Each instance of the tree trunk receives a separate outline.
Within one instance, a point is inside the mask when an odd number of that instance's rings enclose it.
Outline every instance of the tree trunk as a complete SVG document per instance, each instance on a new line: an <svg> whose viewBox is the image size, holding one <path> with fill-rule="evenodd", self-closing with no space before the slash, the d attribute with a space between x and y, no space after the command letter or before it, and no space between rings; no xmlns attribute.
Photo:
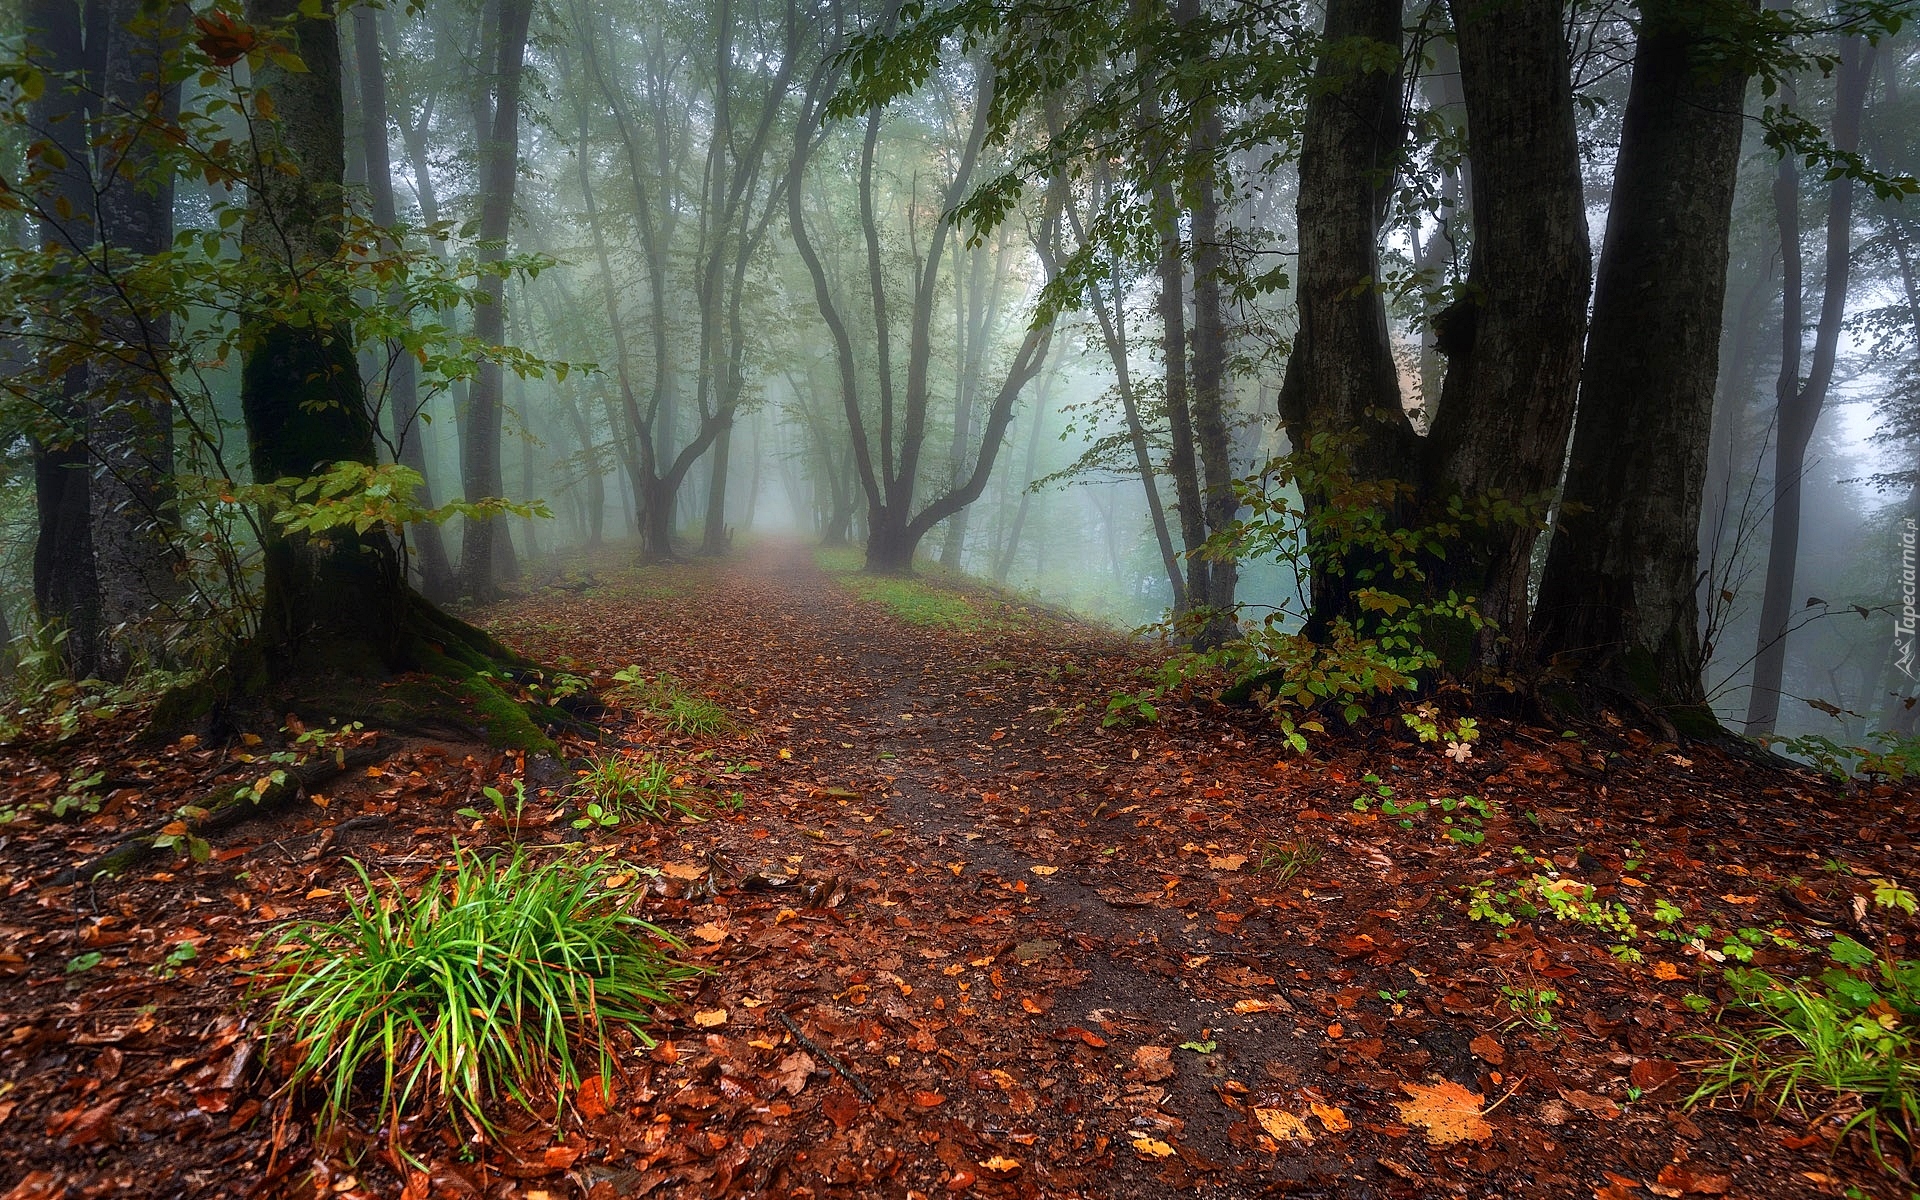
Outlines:
<svg viewBox="0 0 1920 1200"><path fill-rule="evenodd" d="M725 527L726 511L726 492L728 480L732 422L729 420L714 440L708 498L701 551L708 556L723 555L729 551L731 544L731 532Z"/></svg>
<svg viewBox="0 0 1920 1200"><path fill-rule="evenodd" d="M490 101L482 104L486 120L477 130L481 202L479 257L483 265L498 264L505 256L513 209L519 152L520 93L532 0L500 0ZM470 388L462 448L462 484L469 502L502 496L501 437L503 402L502 368L496 363L482 362ZM464 531L459 581L461 593L482 602L498 595L499 560L512 554L496 545L505 528L496 518L468 519ZM488 274L479 284L482 300L474 315L474 336L491 346L503 343L505 331L504 279Z"/></svg>
<svg viewBox="0 0 1920 1200"><path fill-rule="evenodd" d="M1791 154L1782 158L1773 191L1781 234L1784 292L1782 364L1777 387L1778 411L1770 543L1745 730L1748 737L1773 732L1778 720L1796 575L1806 454L1831 384L1846 305L1852 250L1853 181L1844 176L1832 181L1827 212L1825 279L1812 356L1806 380L1799 379L1803 306L1798 171ZM1874 50L1857 34L1842 42L1831 142L1836 150L1856 150Z"/></svg>
<svg viewBox="0 0 1920 1200"><path fill-rule="evenodd" d="M50 367L60 376L41 396L40 427L35 431L33 455L37 523L33 575L35 610L40 621L64 630L64 661L73 678L91 677L99 669L105 647L98 578L96 572L90 508L88 431L85 397L90 379L85 361ZM58 168L39 163L51 178L44 202L47 214L38 222L40 243L57 258L90 247L95 240L86 125L88 110L80 84L68 80L87 68L79 8L56 0L30 0L22 14L47 81L42 95L28 104L28 117L40 139L57 148L66 162Z"/></svg>
<svg viewBox="0 0 1920 1200"><path fill-rule="evenodd" d="M1309 470L1301 482L1309 521L1352 498L1334 494L1346 485L1327 473L1346 474L1375 491L1417 483L1419 443L1403 407L1382 294L1368 282L1380 279L1379 237L1405 136L1401 73L1396 69L1354 69L1344 54L1322 53L1305 119L1297 206L1299 249L1295 279L1299 324L1278 399L1291 450ZM1336 549L1321 538L1310 538L1308 635L1322 638L1336 618L1358 621L1363 616L1352 598L1358 574L1377 565L1373 555ZM1361 37L1396 52L1363 58L1363 62L1396 64L1402 33L1400 0L1330 0L1323 39L1332 47L1349 47ZM1408 524L1409 504L1388 504L1390 528Z"/></svg>
<svg viewBox="0 0 1920 1200"><path fill-rule="evenodd" d="M1449 0L1457 36L1472 163L1473 248L1467 307L1456 314L1449 364L1430 441L1430 499L1457 495L1471 508L1488 502L1542 512L1563 468L1579 379L1591 264L1563 10L1558 0ZM1496 514L1469 530L1465 547L1451 556L1441 580L1477 600L1491 627L1474 639L1470 664L1499 671L1517 660L1527 630L1530 555L1538 534L1537 519Z"/></svg>
<svg viewBox="0 0 1920 1200"><path fill-rule="evenodd" d="M373 222L389 229L398 221L388 140L388 109L386 81L375 11L364 4L352 9L360 93L361 141L364 147ZM425 440L426 428L420 418L424 403L418 388L418 366L414 356L391 343L388 347L387 398L397 460L423 478L417 499L425 506L433 505ZM420 593L437 604L452 599L455 593L454 572L439 525L423 521L408 528L420 575ZM403 293L397 286L386 299L397 309L403 304ZM423 210L434 206L429 184L421 199Z"/></svg>
<svg viewBox="0 0 1920 1200"><path fill-rule="evenodd" d="M1209 115L1202 119L1192 147L1197 192L1193 213L1192 417L1203 486L1204 524L1209 538L1227 531L1239 512L1229 427L1228 348L1223 309L1223 250L1219 225L1219 195L1213 149L1219 138L1219 118ZM1207 650L1238 636L1235 598L1239 563L1232 556L1195 555L1192 560L1208 583L1204 601L1209 618L1194 640L1195 649Z"/></svg>
<svg viewBox="0 0 1920 1200"><path fill-rule="evenodd" d="M1703 40L1681 20L1659 21L1652 5L1645 7L1625 113L1559 526L1553 535L1534 625L1537 651L1560 656L1586 680L1606 679L1673 713L1687 713L1694 727L1713 728L1702 678L1697 535L1705 481L1725 299L1731 215L1741 140L1746 76L1719 62L1709 71L1694 61Z"/></svg>
<svg viewBox="0 0 1920 1200"><path fill-rule="evenodd" d="M339 666L354 674L380 674L398 657L407 596L394 547L384 532L340 527L318 535L292 534L269 522L264 528L265 571L259 637L270 671L285 677ZM307 70L296 74L269 60L254 75L255 86L272 94L280 120L258 122L259 150L243 238L243 254L306 272L339 252L344 205L344 139L337 25L330 17L299 19L292 25L294 48ZM247 351L240 382L253 477L260 480L313 476L341 461L375 463L374 430L364 402L350 330L285 322L278 313L243 313L241 340ZM295 16L296 0L251 0L247 16L257 25L271 25ZM331 309L309 302L302 311L325 313ZM349 311L349 298L342 295L337 311Z"/></svg>

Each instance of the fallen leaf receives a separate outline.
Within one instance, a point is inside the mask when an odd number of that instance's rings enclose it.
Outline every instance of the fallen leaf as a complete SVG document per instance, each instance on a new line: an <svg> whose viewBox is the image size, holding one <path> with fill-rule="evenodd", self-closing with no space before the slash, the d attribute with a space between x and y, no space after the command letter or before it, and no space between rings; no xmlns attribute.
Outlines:
<svg viewBox="0 0 1920 1200"><path fill-rule="evenodd" d="M831 1119L837 1128L844 1129L857 1117L860 1107L860 1102L850 1090L836 1086L825 1094L821 1102L822 1111Z"/></svg>
<svg viewBox="0 0 1920 1200"><path fill-rule="evenodd" d="M671 878L687 881L697 880L706 874L706 869L698 864L688 863L670 862L662 865L660 869L662 873Z"/></svg>
<svg viewBox="0 0 1920 1200"><path fill-rule="evenodd" d="M1682 972L1675 964L1665 961L1657 961L1653 964L1652 973L1656 979L1666 981L1679 980L1682 976Z"/></svg>
<svg viewBox="0 0 1920 1200"><path fill-rule="evenodd" d="M579 1146L554 1146L546 1148L542 1157L544 1166L550 1169L565 1169L571 1167L585 1151L586 1146L583 1144Z"/></svg>
<svg viewBox="0 0 1920 1200"><path fill-rule="evenodd" d="M946 1103L947 1097L941 1093L925 1090L918 1090L913 1093L912 1098L916 1105L923 1108L933 1108Z"/></svg>
<svg viewBox="0 0 1920 1200"><path fill-rule="evenodd" d="M1037 875L1044 877L1052 876L1058 872L1059 868L1054 866L1042 865L1035 865L1030 867L1031 872Z"/></svg>
<svg viewBox="0 0 1920 1200"><path fill-rule="evenodd" d="M798 1095L804 1088L808 1079L816 1068L815 1060L803 1051L786 1055L777 1066L774 1073L776 1081L789 1095Z"/></svg>
<svg viewBox="0 0 1920 1200"><path fill-rule="evenodd" d="M1283 1109L1256 1107L1253 1111L1257 1120L1266 1133L1277 1141L1310 1144L1315 1140L1304 1119Z"/></svg>
<svg viewBox="0 0 1920 1200"><path fill-rule="evenodd" d="M1431 1144L1444 1145L1466 1140L1484 1141L1492 1136L1493 1130L1481 1116L1484 1097L1450 1080L1433 1085L1402 1083L1402 1088L1411 1099L1395 1102L1401 1119L1410 1125L1424 1128Z"/></svg>
<svg viewBox="0 0 1920 1200"><path fill-rule="evenodd" d="M1560 1094L1563 1099L1577 1108L1590 1113L1602 1119L1612 1119L1620 1115L1621 1110L1617 1104L1608 1098L1581 1090L1569 1091L1563 1090Z"/></svg>
<svg viewBox="0 0 1920 1200"><path fill-rule="evenodd" d="M1687 1195L1726 1195L1731 1188L1731 1176L1723 1174L1695 1174L1686 1163L1673 1163L1662 1169L1652 1190L1661 1195L1675 1197Z"/></svg>
<svg viewBox="0 0 1920 1200"><path fill-rule="evenodd" d="M722 1009L696 1011L693 1015L693 1022L698 1026L704 1028L714 1028L726 1023L728 1016L727 1010Z"/></svg>
<svg viewBox="0 0 1920 1200"><path fill-rule="evenodd" d="M1017 1171L1021 1165L1019 1161L1008 1157L997 1154L983 1161L978 1164L990 1172L1005 1174Z"/></svg>
<svg viewBox="0 0 1920 1200"><path fill-rule="evenodd" d="M716 923L704 923L693 928L690 932L694 938L710 944L716 944L725 940L728 935L728 930Z"/></svg>
<svg viewBox="0 0 1920 1200"><path fill-rule="evenodd" d="M1320 1120L1324 1127L1331 1133L1347 1132L1351 1127L1351 1121L1339 1107L1310 1101L1309 1108L1311 1113Z"/></svg>
<svg viewBox="0 0 1920 1200"><path fill-rule="evenodd" d="M1473 1054L1493 1066L1503 1066L1505 1061L1504 1050L1498 1040L1488 1034L1481 1034L1470 1041L1469 1048Z"/></svg>
<svg viewBox="0 0 1920 1200"><path fill-rule="evenodd" d="M1235 1002L1234 1009L1236 1013L1244 1015L1276 1011L1291 1011L1291 1005L1280 1002L1256 999L1246 999Z"/></svg>
<svg viewBox="0 0 1920 1200"><path fill-rule="evenodd" d="M1667 1060L1648 1058L1634 1062L1629 1074L1631 1084L1647 1092L1657 1089L1676 1079L1680 1071L1679 1065Z"/></svg>
<svg viewBox="0 0 1920 1200"><path fill-rule="evenodd" d="M614 1092L612 1083L594 1075L582 1081L576 1098L575 1105L581 1116L588 1119L593 1119L607 1115Z"/></svg>
<svg viewBox="0 0 1920 1200"><path fill-rule="evenodd" d="M1240 871L1247 861L1247 855L1235 853L1221 856L1209 856L1208 863L1212 869L1229 872Z"/></svg>
<svg viewBox="0 0 1920 1200"><path fill-rule="evenodd" d="M1172 1047L1147 1045L1136 1048L1132 1057L1141 1074L1143 1081L1151 1083L1165 1079L1176 1073L1172 1060Z"/></svg>
<svg viewBox="0 0 1920 1200"><path fill-rule="evenodd" d="M1176 1153L1175 1148L1166 1142L1143 1135L1135 1135L1132 1144L1136 1153L1142 1157L1153 1158L1169 1158Z"/></svg>

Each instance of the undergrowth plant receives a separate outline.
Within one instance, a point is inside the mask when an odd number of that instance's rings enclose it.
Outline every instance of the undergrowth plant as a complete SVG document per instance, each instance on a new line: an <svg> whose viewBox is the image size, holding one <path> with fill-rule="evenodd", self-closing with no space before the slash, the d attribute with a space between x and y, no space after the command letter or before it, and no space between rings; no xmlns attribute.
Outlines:
<svg viewBox="0 0 1920 1200"><path fill-rule="evenodd" d="M268 1044L293 1052L289 1087L321 1090L320 1124L334 1126L360 1105L396 1141L402 1117L422 1115L483 1131L489 1105L503 1096L527 1109L560 1110L586 1070L610 1071L609 1031L624 1025L651 1046L643 1028L652 1006L670 1001L672 984L696 973L672 957L681 947L671 936L628 911L638 892L626 887L640 872L605 860L533 862L520 846L495 859L456 846L454 861L412 892L390 877L376 884L356 861L361 889L347 892L347 913L337 920L301 922L278 931L274 939L289 947L262 982L270 1001Z"/></svg>
<svg viewBox="0 0 1920 1200"><path fill-rule="evenodd" d="M576 828L617 825L620 821L635 817L655 821L666 821L678 816L698 817L698 810L687 800L683 778L658 758L650 757L638 761L613 753L591 760L574 785L576 791L585 801L583 813L574 823Z"/></svg>
<svg viewBox="0 0 1920 1200"><path fill-rule="evenodd" d="M1231 616L1238 636L1210 649L1185 651L1166 661L1144 689L1111 697L1107 721L1112 725L1157 719L1154 701L1197 684L1213 687L1226 699L1251 701L1269 712L1291 749L1305 754L1309 735L1325 733L1329 717L1354 725L1395 695L1411 695L1431 683L1448 665L1443 649L1491 629L1475 597L1444 585L1435 568L1459 550L1469 531L1504 524L1538 524L1544 506L1454 499L1443 511L1407 524L1399 519L1410 491L1403 483L1355 479L1339 446L1322 445L1275 460L1236 487L1246 516L1212 538L1199 553L1222 558L1270 557L1293 572L1295 594L1253 616L1254 606L1241 604ZM1471 717L1449 721L1430 703L1408 713L1404 723L1425 742L1443 742L1451 757L1464 761L1479 730ZM1221 617L1218 613L1196 612L1172 616L1157 629L1172 638L1186 638ZM1316 614L1305 581L1317 577L1349 598L1342 611Z"/></svg>
<svg viewBox="0 0 1920 1200"><path fill-rule="evenodd" d="M614 673L617 699L655 716L667 730L683 736L716 736L732 732L736 723L727 710L710 700L685 688L672 675L662 672L648 678L638 666L630 666Z"/></svg>
<svg viewBox="0 0 1920 1200"><path fill-rule="evenodd" d="M1862 1132L1875 1160L1906 1178L1920 1159L1920 970L1920 960L1893 958L1890 936L1884 936L1879 954L1850 936L1836 935L1829 949L1830 966L1814 979L1783 979L1759 969L1729 968L1725 977L1736 998L1722 1015L1757 1016L1758 1024L1748 1029L1720 1029L1708 1037L1716 1052L1689 1104L1735 1092L1778 1109L1787 1107L1838 1127L1839 1139ZM1888 880L1874 880L1873 903L1886 920L1888 935L1896 914L1915 915L1915 893Z"/></svg>

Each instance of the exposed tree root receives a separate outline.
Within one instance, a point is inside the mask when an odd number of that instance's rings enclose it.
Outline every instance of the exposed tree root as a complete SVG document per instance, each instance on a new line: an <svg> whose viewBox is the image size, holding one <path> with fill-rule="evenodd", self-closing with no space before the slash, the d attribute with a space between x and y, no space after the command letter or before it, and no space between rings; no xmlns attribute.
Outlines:
<svg viewBox="0 0 1920 1200"><path fill-rule="evenodd" d="M390 741L349 749L339 759L330 755L308 763L284 769L284 778L256 793L251 790L239 796L231 786L205 795L190 806L206 810L206 816L184 821L189 835L202 838L234 827L246 821L278 811L289 802L346 773L375 764L392 754L397 747ZM57 874L50 882L54 887L91 880L101 875L119 875L158 853L154 841L175 818L167 818L134 831L112 848Z"/></svg>
<svg viewBox="0 0 1920 1200"><path fill-rule="evenodd" d="M365 644L308 648L295 671L274 671L260 647L243 647L231 667L214 677L169 694L156 709L148 734L163 739L205 727L216 734L261 725L277 728L285 712L296 712L309 721L357 722L388 731L484 741L501 748L551 754L557 749L552 734L562 731L597 739L596 711L589 696L554 702L540 695L556 673L517 654L481 630L410 594L407 611L396 642L376 655Z"/></svg>

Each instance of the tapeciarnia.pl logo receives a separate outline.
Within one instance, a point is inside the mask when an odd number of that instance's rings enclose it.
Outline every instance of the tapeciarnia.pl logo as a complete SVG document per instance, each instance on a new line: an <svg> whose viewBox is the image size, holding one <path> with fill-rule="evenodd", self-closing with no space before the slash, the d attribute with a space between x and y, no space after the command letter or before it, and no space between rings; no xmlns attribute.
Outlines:
<svg viewBox="0 0 1920 1200"><path fill-rule="evenodd" d="M1919 592L1916 543L1920 538L1920 522L1912 516L1902 521L1901 542L1902 549L1900 578L1901 604L1894 633L1894 644L1897 668L1911 680L1920 681L1920 663L1916 663L1916 629L1920 624L1920 613L1915 606Z"/></svg>

